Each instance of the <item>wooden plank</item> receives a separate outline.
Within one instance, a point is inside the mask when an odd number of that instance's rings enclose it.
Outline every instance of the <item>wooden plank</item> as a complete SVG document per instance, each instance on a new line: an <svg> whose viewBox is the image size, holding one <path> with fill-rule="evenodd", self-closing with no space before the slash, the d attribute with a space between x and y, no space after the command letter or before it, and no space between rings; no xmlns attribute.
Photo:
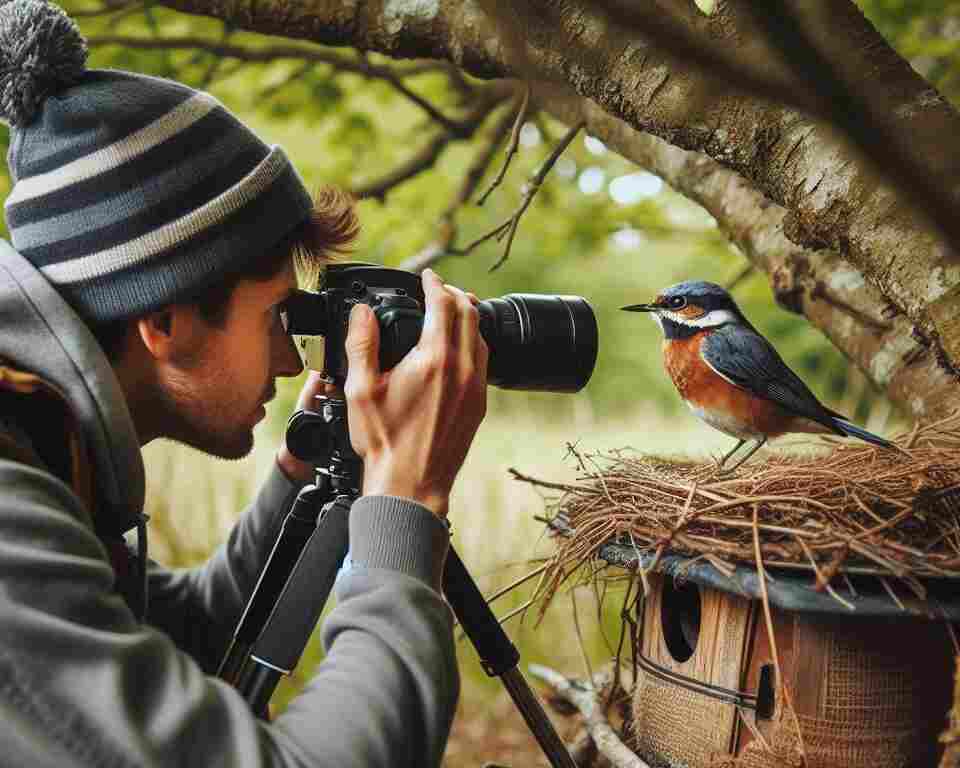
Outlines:
<svg viewBox="0 0 960 768"><path fill-rule="evenodd" d="M826 692L827 670L830 660L832 644L831 640L830 621L814 615L805 615L797 614L795 618L794 653L795 658L802 659L802 663L795 665L790 679L792 688L793 702L798 714L819 718Z"/></svg>

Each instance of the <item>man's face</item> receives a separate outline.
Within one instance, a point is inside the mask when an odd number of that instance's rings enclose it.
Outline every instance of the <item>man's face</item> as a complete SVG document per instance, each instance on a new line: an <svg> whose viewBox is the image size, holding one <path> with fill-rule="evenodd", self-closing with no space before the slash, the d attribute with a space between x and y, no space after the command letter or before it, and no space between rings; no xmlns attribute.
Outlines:
<svg viewBox="0 0 960 768"><path fill-rule="evenodd" d="M253 428L265 415L264 405L275 395L275 377L299 375L303 367L292 339L284 333L280 320L280 306L297 286L291 266L269 281L240 281L232 294L224 323L220 326L210 324L192 308L180 308L194 314L185 318L183 328L190 334L188 350L167 370L161 390L164 416L168 421L163 430L167 436L222 458L240 458L249 453L253 445Z"/></svg>

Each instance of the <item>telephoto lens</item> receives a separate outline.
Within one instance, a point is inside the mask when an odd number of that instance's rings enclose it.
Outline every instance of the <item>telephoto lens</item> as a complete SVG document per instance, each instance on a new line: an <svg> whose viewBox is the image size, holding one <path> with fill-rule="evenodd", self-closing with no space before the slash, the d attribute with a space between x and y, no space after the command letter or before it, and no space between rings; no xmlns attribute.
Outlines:
<svg viewBox="0 0 960 768"><path fill-rule="evenodd" d="M598 330L595 315L586 300L577 296L526 294L517 293L479 302L481 333L489 348L488 383L506 389L566 392L576 392L584 387L592 375L598 352Z"/></svg>

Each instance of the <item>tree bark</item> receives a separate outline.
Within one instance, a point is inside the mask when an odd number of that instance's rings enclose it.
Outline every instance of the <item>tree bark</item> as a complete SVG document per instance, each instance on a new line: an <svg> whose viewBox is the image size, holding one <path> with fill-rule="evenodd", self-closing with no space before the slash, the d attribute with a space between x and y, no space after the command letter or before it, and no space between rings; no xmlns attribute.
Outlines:
<svg viewBox="0 0 960 768"><path fill-rule="evenodd" d="M613 2L587 0L385 0L369 3L338 0L164 0L165 4L186 12L213 16L245 29L404 57L448 59L479 78L525 77L546 94L559 85L594 104L586 130L599 134L606 117L619 119L623 131L650 133L682 149L702 153L751 182L751 188L716 179L714 186L763 206L761 194L778 205L765 211L763 230L780 229L774 256L764 256L752 227L729 222L723 226L741 235L744 252L783 279L806 297L798 305L881 386L916 414L937 412L954 392L952 379L960 365L960 268L957 253L914 207L908 195L894 193L869 164L831 129L795 107L748 92L743 83L761 82L763 95L779 94L794 105L817 106L817 90L762 40L747 0L721 0L713 16L703 17L689 0L630 5L629 14ZM954 190L960 166L960 115L885 42L849 0L784 0L845 82L852 84L882 129L902 137L917 165L946 190ZM876 319L877 307L889 305L903 316L890 320L891 330L859 323L841 304ZM844 273L866 283L830 305L824 290L840 291ZM698 54L709 53L718 66L705 68ZM693 161L682 164L690 172L705 170ZM676 54L678 38L685 40L685 55ZM838 256L812 257L826 247ZM929 354L910 364L922 352L914 347L929 347ZM624 141L623 153L631 160L631 143Z"/></svg>

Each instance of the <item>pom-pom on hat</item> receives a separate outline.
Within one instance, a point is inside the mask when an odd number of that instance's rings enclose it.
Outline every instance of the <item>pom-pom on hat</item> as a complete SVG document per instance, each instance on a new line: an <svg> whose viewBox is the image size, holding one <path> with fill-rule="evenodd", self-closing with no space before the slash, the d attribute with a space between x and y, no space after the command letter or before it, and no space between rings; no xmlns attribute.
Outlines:
<svg viewBox="0 0 960 768"><path fill-rule="evenodd" d="M122 71L85 69L87 46L74 22L58 7L43 0L12 0L0 5L0 117L12 127L8 163L14 185L4 207L13 246L46 276L89 323L96 325L141 315L190 295L242 269L310 216L311 197L280 147L266 145L213 97L172 81Z"/></svg>

